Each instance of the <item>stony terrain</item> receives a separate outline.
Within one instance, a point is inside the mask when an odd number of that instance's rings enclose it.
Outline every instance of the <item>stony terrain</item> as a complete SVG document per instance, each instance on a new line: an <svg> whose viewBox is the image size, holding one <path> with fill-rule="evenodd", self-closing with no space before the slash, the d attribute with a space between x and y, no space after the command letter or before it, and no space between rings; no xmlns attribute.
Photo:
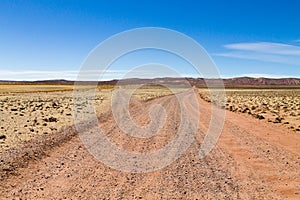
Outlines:
<svg viewBox="0 0 300 200"><path fill-rule="evenodd" d="M226 109L234 112L238 112L247 114L259 119L265 121L269 123L275 124L300 133L300 89L234 89L226 89L226 101L224 105ZM215 97L211 98L207 89L200 89L200 96L206 101L221 105L216 101L218 100L217 93Z"/></svg>
<svg viewBox="0 0 300 200"><path fill-rule="evenodd" d="M12 95L4 94L0 95L0 105L1 117L0 115L1 125L0 129L1 134L4 139L0 140L0 149L6 149L16 145L22 141L31 139L37 135L45 134L50 134L53 132L58 131L65 126L71 125L73 122L73 114L72 107L73 109L72 93L71 91L63 92L43 92L33 93L11 94ZM94 99L98 112L104 112L109 102L108 98L110 91L101 91L101 93L99 92Z"/></svg>
<svg viewBox="0 0 300 200"><path fill-rule="evenodd" d="M160 170L147 173L132 173L119 171L107 166L92 156L72 128L65 131L66 137L60 140L45 140L49 135L37 141L33 140L26 146L25 150L10 152L9 157L0 154L2 178L0 180L0 191L2 199L154 199L299 199L300 191L300 137L289 130L285 130L281 127L276 127L263 121L241 113L237 113L226 111L226 118L222 134L217 144L209 155L202 160L199 156L199 149L210 123L211 105L198 97L201 115L199 119L194 116L195 111L190 99L191 94L186 93L182 101L189 116L192 121L199 120L200 126L195 135L195 140L183 155L168 166ZM149 139L133 138L123 133L110 115L98 125L116 145L124 149L138 153L143 153L157 150L172 140L174 135L180 124L180 108L174 96L170 95L137 104L132 107L131 113L134 120L141 125L149 121L146 112L151 105L159 104L164 107L168 117L161 131L154 137ZM22 152L15 162L10 158L18 152ZM45 143L50 144L48 148L37 148ZM214 125L222 126L221 122Z"/></svg>
<svg viewBox="0 0 300 200"><path fill-rule="evenodd" d="M39 135L46 135L51 134L73 124L73 92L71 86L66 86L29 85L13 86L11 85L0 85L0 138L0 152L9 148L14 147ZM111 102L112 89L101 89L96 94L96 96L89 100L95 105L96 111L99 114L107 112ZM171 94L171 91L165 88L159 87L147 87L136 90L134 96L143 100L149 100L157 97Z"/></svg>

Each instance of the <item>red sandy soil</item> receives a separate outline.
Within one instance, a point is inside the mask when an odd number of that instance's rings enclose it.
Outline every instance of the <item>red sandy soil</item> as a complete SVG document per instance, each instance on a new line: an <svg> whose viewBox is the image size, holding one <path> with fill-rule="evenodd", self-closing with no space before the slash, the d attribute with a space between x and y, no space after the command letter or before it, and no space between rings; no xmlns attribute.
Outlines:
<svg viewBox="0 0 300 200"><path fill-rule="evenodd" d="M199 98L200 112L200 127L195 140L187 151L177 160L168 166L160 170L147 173L132 173L122 172L111 168L100 162L90 154L81 141L74 128L53 136L50 140L41 138L34 140L29 144L25 145L22 149L11 151L7 154L0 155L1 160L0 175L0 199L138 199L300 199L300 136L250 117L226 111L226 118L224 128L217 144L210 154L203 159L199 159L199 149L210 121L211 104ZM145 110L154 103L158 103L164 106L168 117L162 132L158 135L151 139L134 139L128 136L124 136L109 114L106 120L100 121L100 126L108 132L108 136L114 143L123 148L136 152L143 152L160 148L173 138L180 121L180 109L174 96L166 96L146 102L141 102L131 108L131 115L137 123L145 124L150 120L145 114ZM187 106L190 102L188 97L184 99Z"/></svg>

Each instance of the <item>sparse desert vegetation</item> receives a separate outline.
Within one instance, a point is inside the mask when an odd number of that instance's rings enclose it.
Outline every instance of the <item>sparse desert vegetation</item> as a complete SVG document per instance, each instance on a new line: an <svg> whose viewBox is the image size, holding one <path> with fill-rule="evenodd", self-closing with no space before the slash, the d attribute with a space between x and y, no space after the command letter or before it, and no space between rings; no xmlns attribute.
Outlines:
<svg viewBox="0 0 300 200"><path fill-rule="evenodd" d="M176 87L170 86L169 88L161 86L143 86L139 88L133 93L133 96L143 101L145 101L160 97L177 93L181 92L187 89L188 88L182 87Z"/></svg>
<svg viewBox="0 0 300 200"><path fill-rule="evenodd" d="M45 135L62 130L64 128L73 124L73 86L69 85L0 85L0 110L1 114L0 119L1 123L0 130L0 151L13 147L38 135ZM224 106L227 110L234 112L244 113L252 116L258 119L271 123L278 124L296 132L300 132L300 89L226 89L226 102L221 102L217 91L211 99L208 89L200 89L200 96L205 100L220 106ZM136 98L145 101L182 91L186 88L173 88L173 91L167 88L159 86L144 86L138 89L132 94ZM99 89L96 95L92 100L95 105L98 114L107 112L111 102L112 86L102 86ZM87 85L82 88L87 88Z"/></svg>
<svg viewBox="0 0 300 200"><path fill-rule="evenodd" d="M73 124L73 86L69 85L0 85L0 110L1 114L0 119L1 123L0 130L0 151L14 147L39 135L47 135L55 132L60 131L64 128ZM111 100L112 87L102 85L91 102L95 104L96 112L98 114L104 113L108 111ZM156 86L145 86L138 89L134 92L133 96L141 100L147 100L171 94L173 92L164 87ZM89 87L84 85L83 89ZM180 88L175 91L182 91Z"/></svg>
<svg viewBox="0 0 300 200"><path fill-rule="evenodd" d="M216 92L215 96L210 97L208 89L200 89L200 96L205 100L213 103L220 106L224 105L226 109L235 112L245 113L261 120L264 120L270 123L279 124L289 129L300 133L300 89L226 89L226 102L221 102L224 104L217 102L219 99Z"/></svg>
<svg viewBox="0 0 300 200"><path fill-rule="evenodd" d="M6 94L0 94L0 108L1 114L0 119L1 123L0 130L0 150L11 148L19 144L23 141L29 140L38 135L46 135L60 130L65 127L73 124L73 106L72 91L56 91L54 92L37 92ZM93 100L95 103L97 112L100 113L105 112L105 109L109 103L110 90L99 91Z"/></svg>
<svg viewBox="0 0 300 200"><path fill-rule="evenodd" d="M73 85L69 84L68 85L64 85L52 84L54 85L48 84L43 85L41 84L0 84L0 93L3 94L22 93L26 93L45 92L64 91L72 91L73 89Z"/></svg>
<svg viewBox="0 0 300 200"><path fill-rule="evenodd" d="M0 143L0 173L1 191L7 199L20 198L50 198L57 199L61 197L84 198L103 196L114 199L131 197L150 198L155 194L155 198L174 198L182 196L212 199L223 199L228 197L250 199L265 197L269 199L287 199L284 197L298 197L299 179L299 134L292 134L285 129L294 125L292 130L296 133L299 121L299 90L262 90L226 89L227 97L226 102L221 102L220 94L217 90L214 98L209 98L208 91L203 89L199 90L202 98L213 103L233 111L227 113L224 124L218 121L217 126L225 126L217 145L203 161L199 157L199 146L206 133L206 128L210 123L211 105L199 98L200 120L201 125L196 133L196 140L180 158L165 168L154 173L131 174L114 170L101 162L91 155L73 126L73 103L80 104L76 106L83 113L86 103L95 103L97 114L108 112L113 92L113 87L101 85L93 98L87 95L79 96L83 101L73 102L73 88L58 90L61 88L43 88L37 92L32 91L31 87L13 90L0 93L1 126ZM186 88L175 87L173 91L164 87L151 85L138 88L133 94L133 98L141 101L132 100L130 109L133 119L140 124L145 124L149 122L147 110L156 104L162 104L168 117L160 133L152 138L137 138L129 136L117 125L110 113L102 116L108 119L103 120L99 125L116 146L138 153L152 152L160 150L166 143L173 140L173 135L181 126L181 110L176 97L169 94L182 91ZM199 121L198 117L193 117L194 111L193 101L189 97L194 95L195 88L184 93L187 97L182 99L184 105L191 120ZM136 89L130 86L118 86L122 88ZM122 191L131 191L122 196ZM120 192L112 193L113 188ZM154 158L149 163L156 162ZM66 183L61 187L60 182Z"/></svg>

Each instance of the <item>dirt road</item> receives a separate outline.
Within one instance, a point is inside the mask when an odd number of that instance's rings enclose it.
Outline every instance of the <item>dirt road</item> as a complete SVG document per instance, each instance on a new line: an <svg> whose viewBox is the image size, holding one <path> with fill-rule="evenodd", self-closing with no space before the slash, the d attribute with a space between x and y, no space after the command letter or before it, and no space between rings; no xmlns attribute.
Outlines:
<svg viewBox="0 0 300 200"><path fill-rule="evenodd" d="M203 159L199 159L199 149L204 137L210 121L211 105L199 98L200 112L200 126L196 135L196 139L180 158L168 166L160 170L147 173L129 173L116 170L101 163L89 153L77 135L55 147L46 151L46 155L39 159L30 161L26 167L18 169L14 175L10 175L0 180L0 199L7 199L132 199L300 199L300 136L295 134L252 118L235 113L227 112L223 132L217 144L210 154ZM141 103L136 103L130 110L132 118L139 124L147 124L150 120L147 114L147 109L153 104L158 103L165 108L167 119L162 129L155 137L148 139L133 138L123 134L110 116L100 124L110 140L120 147L138 153L152 151L161 148L173 139L180 123L180 107L173 95L164 97ZM189 98L185 98L185 104L189 105ZM194 115L190 105L190 108L190 115Z"/></svg>

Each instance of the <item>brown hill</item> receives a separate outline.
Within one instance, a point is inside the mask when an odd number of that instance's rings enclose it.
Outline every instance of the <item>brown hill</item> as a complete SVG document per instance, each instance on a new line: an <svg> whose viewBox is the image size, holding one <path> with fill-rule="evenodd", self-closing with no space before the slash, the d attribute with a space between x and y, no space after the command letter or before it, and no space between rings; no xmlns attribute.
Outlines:
<svg viewBox="0 0 300 200"><path fill-rule="evenodd" d="M225 79L224 80L225 85L254 85L258 86L260 85L264 86L268 85L272 85L291 86L300 86L300 79L294 78L282 78L278 79L262 78L261 78L242 77L239 78Z"/></svg>
<svg viewBox="0 0 300 200"><path fill-rule="evenodd" d="M214 79L192 78L172 78L167 77L163 78L143 79L136 78L119 80L102 81L100 82L91 81L79 82L82 84L97 84L101 85L108 84L112 85L119 84L123 85L130 84L137 84L158 85L162 84L169 85L179 85L185 86L189 83L194 86L205 87L208 83L211 85L218 85L222 80L226 87L247 87L245 86L254 87L272 87L276 86L285 87L300 87L300 79L296 78L281 78L277 79L265 78L259 78L243 77L224 79ZM70 85L75 83L75 81L65 80L43 80L39 81L0 81L0 84L55 84L62 85L66 84Z"/></svg>

